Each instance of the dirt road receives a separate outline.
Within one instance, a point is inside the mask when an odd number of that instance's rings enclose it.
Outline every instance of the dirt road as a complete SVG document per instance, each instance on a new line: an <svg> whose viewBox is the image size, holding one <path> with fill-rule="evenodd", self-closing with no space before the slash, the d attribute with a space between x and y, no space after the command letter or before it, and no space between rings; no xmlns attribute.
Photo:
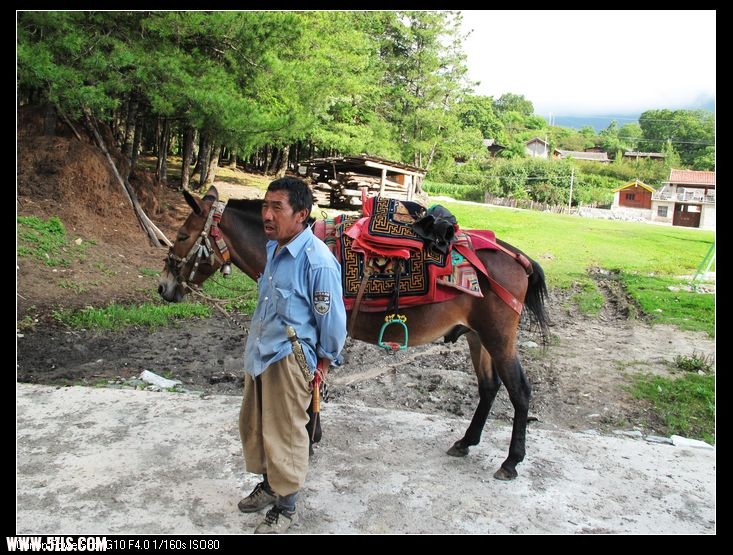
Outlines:
<svg viewBox="0 0 733 555"><path fill-rule="evenodd" d="M481 444L462 460L445 455L446 450L468 425L467 419L330 402L323 406L324 438L316 449L300 505L302 520L292 533L313 534L710 534L716 533L716 450L654 443L647 439L529 428L527 455L514 482L500 482L491 477L507 453L510 429L504 422L490 421ZM240 398L230 395L206 396L121 389L17 384L16 533L37 535L184 534L249 534L263 516L240 514L236 501L256 484L256 477L244 472L236 424Z"/></svg>

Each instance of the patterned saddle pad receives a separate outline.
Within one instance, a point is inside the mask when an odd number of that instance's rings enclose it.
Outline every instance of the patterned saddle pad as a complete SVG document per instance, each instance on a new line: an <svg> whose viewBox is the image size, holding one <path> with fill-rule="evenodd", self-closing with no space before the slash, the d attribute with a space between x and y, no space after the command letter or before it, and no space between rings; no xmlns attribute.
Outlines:
<svg viewBox="0 0 733 555"><path fill-rule="evenodd" d="M319 221L313 231L324 240L341 264L342 270L344 300L347 310L352 310L363 280L365 265L372 269L360 305L360 311L385 311L392 299L396 284L399 283L399 307L412 306L444 301L463 293L482 296L475 266L458 251L473 250L471 235L459 231L456 235L455 248L444 253L425 247L424 242L412 228L418 212L424 210L419 204L372 196L364 206L364 216L338 216L332 220ZM399 268L399 280L396 272Z"/></svg>

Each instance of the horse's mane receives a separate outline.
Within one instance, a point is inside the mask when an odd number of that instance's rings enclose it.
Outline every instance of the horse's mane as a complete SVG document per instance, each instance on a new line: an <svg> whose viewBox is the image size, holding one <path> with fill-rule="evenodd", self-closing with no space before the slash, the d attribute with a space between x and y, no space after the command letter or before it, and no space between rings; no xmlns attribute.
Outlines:
<svg viewBox="0 0 733 555"><path fill-rule="evenodd" d="M261 209L262 203L262 199L229 199L227 203L227 208L232 208L236 210L247 212L255 211L259 213Z"/></svg>

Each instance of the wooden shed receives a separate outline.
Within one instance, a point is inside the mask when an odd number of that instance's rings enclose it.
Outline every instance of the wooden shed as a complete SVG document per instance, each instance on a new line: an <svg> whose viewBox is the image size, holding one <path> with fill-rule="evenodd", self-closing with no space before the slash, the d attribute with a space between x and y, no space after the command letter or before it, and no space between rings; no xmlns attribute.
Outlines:
<svg viewBox="0 0 733 555"><path fill-rule="evenodd" d="M372 156L352 156L309 159L299 163L297 173L302 177L310 179L315 199L319 206L326 206L334 208L351 208L361 206L363 194L367 196L380 196L415 201L425 205L428 201L428 196L421 188L426 172L420 168L406 164Z"/></svg>
<svg viewBox="0 0 733 555"><path fill-rule="evenodd" d="M617 207L643 209L651 209L652 203L652 195L655 191L652 187L638 180L633 180L618 188L613 191L614 195L613 207Z"/></svg>

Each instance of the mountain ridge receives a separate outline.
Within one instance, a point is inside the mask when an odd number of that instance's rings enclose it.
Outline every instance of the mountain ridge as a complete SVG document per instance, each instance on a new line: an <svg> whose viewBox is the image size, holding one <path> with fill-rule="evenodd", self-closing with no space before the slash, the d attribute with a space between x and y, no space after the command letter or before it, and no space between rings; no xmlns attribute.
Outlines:
<svg viewBox="0 0 733 555"><path fill-rule="evenodd" d="M558 127L566 127L576 129L580 129L587 126L593 128L597 133L609 127L612 121L616 121L619 127L629 123L637 123L643 111L638 113L624 113L594 116L596 115L573 115L551 116L551 118L545 117L549 124ZM670 109L671 110L705 110L715 113L715 100L714 98L693 106Z"/></svg>

